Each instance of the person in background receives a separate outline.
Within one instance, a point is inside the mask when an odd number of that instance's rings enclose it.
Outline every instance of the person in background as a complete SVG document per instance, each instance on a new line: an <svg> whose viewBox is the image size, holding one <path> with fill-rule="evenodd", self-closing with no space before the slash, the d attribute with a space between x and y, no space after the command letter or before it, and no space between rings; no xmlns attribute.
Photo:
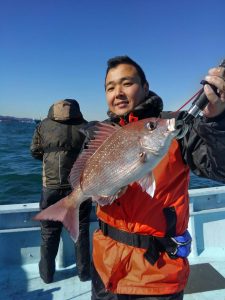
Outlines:
<svg viewBox="0 0 225 300"><path fill-rule="evenodd" d="M43 164L43 184L40 205L41 210L42 210L55 203L66 196L71 193L71 187L68 178L70 171L81 149L85 136L79 131L87 122L83 117L78 102L73 99L65 99L55 103L50 107L47 118L40 122L35 130L30 148L32 156L36 159L42 160ZM62 228L62 223L53 221L41 221L41 238L39 270L40 276L45 283L52 283L55 271L55 260L58 250ZM75 245L76 263L78 275L81 281L85 281L90 280L90 256L89 233L89 219L92 207L90 199L81 204L79 215L80 223L80 233L79 238Z"/></svg>
<svg viewBox="0 0 225 300"><path fill-rule="evenodd" d="M156 183L156 190L153 197L143 191L137 182L125 187L118 197L111 205L97 206L97 216L99 220L100 228L93 234L93 263L92 286L92 300L173 300L181 300L189 275L189 265L186 257L189 253L188 249L191 239L187 231L189 216L189 201L188 190L190 168L196 175L224 182L225 184L225 162L224 158L225 146L225 68L220 67L211 69L205 79L211 84L215 85L219 92L219 97L207 83L204 90L209 102L202 116L195 119L189 126L187 134L181 138L173 141L167 154L153 171ZM108 107L108 114L109 118L104 122L115 123L123 126L128 123L150 117L163 118L172 118L176 115L163 111L163 103L160 97L150 90L143 70L137 63L127 56L120 56L109 59L105 80L105 90ZM184 118L185 112L176 113L177 120ZM94 129L88 128L86 134L90 139ZM183 245L177 242L184 241Z"/></svg>

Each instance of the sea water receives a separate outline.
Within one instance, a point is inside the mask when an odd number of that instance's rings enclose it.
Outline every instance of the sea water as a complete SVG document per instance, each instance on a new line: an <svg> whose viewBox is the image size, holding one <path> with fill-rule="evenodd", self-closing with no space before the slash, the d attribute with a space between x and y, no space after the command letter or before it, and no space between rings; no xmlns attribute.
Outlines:
<svg viewBox="0 0 225 300"><path fill-rule="evenodd" d="M9 204L28 203L39 202L41 189L41 182L42 162L33 158L30 153L30 146L32 139L36 124L31 122L21 122L15 121L13 122L1 122L0 125L0 204ZM190 188L196 188L218 186L222 185L221 183L197 177L191 174Z"/></svg>
<svg viewBox="0 0 225 300"><path fill-rule="evenodd" d="M33 159L30 153L30 145L33 133L36 125L32 123L24 123L14 121L16 122L1 122L0 125L0 204L30 203L39 201L41 188L41 161Z"/></svg>

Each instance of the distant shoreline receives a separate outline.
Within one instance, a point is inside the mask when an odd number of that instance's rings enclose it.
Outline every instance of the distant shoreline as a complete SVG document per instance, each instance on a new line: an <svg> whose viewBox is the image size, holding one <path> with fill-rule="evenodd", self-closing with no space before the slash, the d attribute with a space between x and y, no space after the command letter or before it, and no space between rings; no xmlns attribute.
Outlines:
<svg viewBox="0 0 225 300"><path fill-rule="evenodd" d="M32 123L36 123L36 124L40 122L42 120L37 119L27 118L21 118L10 116L4 116L0 115L0 122L21 122Z"/></svg>

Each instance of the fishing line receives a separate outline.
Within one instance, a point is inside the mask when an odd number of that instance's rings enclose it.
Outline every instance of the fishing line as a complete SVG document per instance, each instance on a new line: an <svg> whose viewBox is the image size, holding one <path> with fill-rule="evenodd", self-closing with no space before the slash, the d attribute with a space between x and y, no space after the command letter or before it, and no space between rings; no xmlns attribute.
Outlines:
<svg viewBox="0 0 225 300"><path fill-rule="evenodd" d="M175 113L179 111L188 104L196 97L201 93L203 89L202 88L200 89L189 99L178 109L174 112L172 113Z"/></svg>
<svg viewBox="0 0 225 300"><path fill-rule="evenodd" d="M194 99L198 97L203 90L203 88L200 89L190 98L178 109L176 111L170 112L171 115L175 115L177 113L186 106ZM194 104L194 101L193 102Z"/></svg>

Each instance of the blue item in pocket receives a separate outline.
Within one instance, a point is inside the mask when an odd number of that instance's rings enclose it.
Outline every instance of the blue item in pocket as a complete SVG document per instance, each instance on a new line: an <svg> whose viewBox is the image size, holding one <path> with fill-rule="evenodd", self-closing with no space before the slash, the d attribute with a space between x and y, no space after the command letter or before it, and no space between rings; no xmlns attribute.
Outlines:
<svg viewBox="0 0 225 300"><path fill-rule="evenodd" d="M186 230L183 235L178 236L174 237L171 238L176 245L177 245L175 251L172 253L171 254L176 256L177 257L181 257L185 258L186 257L190 254L191 250L191 245L192 239L190 233Z"/></svg>

